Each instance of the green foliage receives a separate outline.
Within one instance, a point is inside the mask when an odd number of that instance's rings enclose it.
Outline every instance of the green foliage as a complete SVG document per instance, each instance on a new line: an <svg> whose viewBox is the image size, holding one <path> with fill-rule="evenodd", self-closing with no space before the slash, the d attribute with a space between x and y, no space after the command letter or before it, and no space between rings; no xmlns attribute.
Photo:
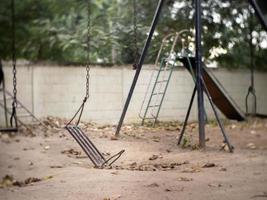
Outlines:
<svg viewBox="0 0 267 200"><path fill-rule="evenodd" d="M64 63L85 63L87 56L87 25L88 21L87 10L87 0L22 0L24 1L15 0L16 8L16 43L17 57L35 61L46 60L54 61ZM220 66L231 68L246 67L250 67L249 30L249 15L247 2L238 0L238 1L203 0L203 53L206 60L218 62ZM116 63L121 64L134 62L134 40L133 13L132 0L91 0L90 17L91 26L90 33L90 62L95 63ZM153 64L162 39L167 34L185 29L189 29L194 35L194 6L191 0L176 1L172 0L168 0L163 10L161 19L157 27L146 62ZM11 21L10 4L11 0L4 0L0 2L0 58L6 59L10 59L11 55ZM137 22L138 32L137 37L139 52L142 50L157 3L155 0L137 0ZM257 68L262 69L267 69L266 63L267 59L266 53L267 49L262 47L262 42L267 40L267 37L257 19L254 18L252 23L254 32L253 48L255 52L255 63ZM223 49L223 51L217 53L218 49Z"/></svg>

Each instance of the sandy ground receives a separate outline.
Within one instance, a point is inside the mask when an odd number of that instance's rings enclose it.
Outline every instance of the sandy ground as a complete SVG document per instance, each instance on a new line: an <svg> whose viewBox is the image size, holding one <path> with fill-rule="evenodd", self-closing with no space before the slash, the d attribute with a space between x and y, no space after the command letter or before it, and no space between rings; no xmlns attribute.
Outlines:
<svg viewBox="0 0 267 200"><path fill-rule="evenodd" d="M198 139L196 123L187 127L185 148L178 147L176 138L180 131L180 126L175 123L161 124L161 126L154 129L147 127L142 128L134 125L127 125L123 127L121 137L117 140L110 139L115 129L111 126L100 126L93 124L81 124L83 128L101 151L107 157L123 149L127 150L111 169L96 169L71 136L62 128L64 122L54 119L50 119L50 127L47 131L39 127L33 128L31 132L22 128L19 133L11 135L1 133L0 150L0 200L34 200L46 200L50 199L63 200L87 200L144 199L187 199L206 199L222 200L231 199L267 199L267 120L256 119L243 123L228 122L226 129L231 142L235 148L234 153L230 153L225 150L220 150L222 145L222 135L218 127L212 124L207 125L207 146L205 150L197 148L196 143ZM37 182L29 181L29 177L41 179ZM19 186L13 183L17 181L23 184ZM28 178L28 184L23 183Z"/></svg>

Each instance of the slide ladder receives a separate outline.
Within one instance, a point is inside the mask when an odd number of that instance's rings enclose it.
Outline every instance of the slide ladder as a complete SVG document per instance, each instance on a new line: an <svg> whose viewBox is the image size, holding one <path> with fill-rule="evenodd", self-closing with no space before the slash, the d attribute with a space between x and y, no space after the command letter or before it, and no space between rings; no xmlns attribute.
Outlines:
<svg viewBox="0 0 267 200"><path fill-rule="evenodd" d="M171 60L162 59L161 63L159 68L154 71L151 77L143 103L140 111L139 116L142 120L142 124L143 126L145 122L152 122L153 126L156 124L162 105L173 71L174 67L174 62L170 61Z"/></svg>

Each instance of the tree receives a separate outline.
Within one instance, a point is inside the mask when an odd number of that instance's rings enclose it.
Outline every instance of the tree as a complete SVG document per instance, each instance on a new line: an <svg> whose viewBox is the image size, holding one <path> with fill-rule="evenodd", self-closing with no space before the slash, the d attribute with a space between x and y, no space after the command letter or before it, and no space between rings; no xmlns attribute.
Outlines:
<svg viewBox="0 0 267 200"><path fill-rule="evenodd" d="M36 61L43 60L47 60L66 63L85 63L87 55L87 24L88 20L87 11L87 0L60 0L56 1L48 0L27 0L21 1L15 0L16 4L16 41L17 57ZM203 0L203 53L206 60L211 62L215 61L221 66L230 68L245 67L250 66L250 58L249 42L250 36L249 25L250 19L248 3L244 1L218 0ZM111 63L126 64L134 62L134 46L133 7L132 0L101 0L91 1L91 12L90 17L91 21L90 38L90 61L93 63ZM157 27L146 61L148 63L153 63L160 45L163 37L169 33L185 29L190 30L192 36L194 33L194 10L192 0L174 1L176 0L168 0L161 15L161 19ZM149 27L157 5L157 1L153 0L137 0L137 22L138 32L137 37L138 41L137 43L140 53L144 44ZM5 59L10 59L11 53L11 34L10 11L10 0L5 0L0 2L0 21L1 25L0 30L0 56ZM255 52L255 60L256 66L260 69L266 69L267 34L263 30L255 17L252 21L254 28L253 34L253 49ZM191 42L195 41L191 36Z"/></svg>

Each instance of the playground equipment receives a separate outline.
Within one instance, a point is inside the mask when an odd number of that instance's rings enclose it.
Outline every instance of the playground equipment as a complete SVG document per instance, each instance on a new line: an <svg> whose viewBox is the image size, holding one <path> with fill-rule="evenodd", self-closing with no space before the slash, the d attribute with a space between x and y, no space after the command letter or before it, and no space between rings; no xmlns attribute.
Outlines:
<svg viewBox="0 0 267 200"><path fill-rule="evenodd" d="M255 50L252 42L253 38L252 34L254 26L253 21L253 14L251 9L250 11L249 30L249 34L250 38L249 39L250 59L250 85L247 92L245 99L246 111L246 115L253 116L261 117L262 118L266 118L267 116L263 114L258 113L257 108L257 99L254 81L254 75L255 61L254 56L255 58L254 52ZM267 3L263 1L250 0L250 2L262 24L265 29L266 31L267 29ZM250 102L251 104L248 103Z"/></svg>
<svg viewBox="0 0 267 200"><path fill-rule="evenodd" d="M196 84L192 97L194 97L196 90L198 95L198 103L199 133L199 144L201 147L205 147L205 115L203 97L203 93L204 89L208 94L208 91L203 80L202 68L202 64L201 60L202 56L201 49L201 0L195 0L195 7L196 10L195 15L195 22L196 32L195 36L196 56L195 62L196 70L196 80L195 84ZM144 60L151 42L152 37L159 19L160 15L162 9L164 4L164 0L159 0L158 5L153 18L148 36L138 63L136 72L126 100L125 105L120 118L115 135L118 136L123 122L134 90L140 73L141 71ZM217 113L214 106L211 98L209 98L210 103L211 103L219 125L221 128L223 135L231 153L233 151L233 147L230 144L227 138L225 133L221 122L217 116ZM190 112L190 108L188 114L188 116Z"/></svg>
<svg viewBox="0 0 267 200"><path fill-rule="evenodd" d="M89 56L90 48L90 33L91 29L90 10L90 0L89 0L87 4L88 21L87 26L87 51L86 72L86 93L82 103L73 117L67 124L65 127L66 129L77 142L92 162L97 168L103 167L106 165L111 165L123 154L125 150L122 150L116 154L107 159L104 158L104 157L89 138L87 137L85 133L79 126L80 121L82 116L85 104L89 98L89 89L90 67L90 54ZM74 124L72 124L72 123L76 117L77 115L78 117L78 121Z"/></svg>
<svg viewBox="0 0 267 200"><path fill-rule="evenodd" d="M214 103L221 112L229 119L234 120L241 121L245 120L245 115L234 101L227 92L223 86L211 71L202 63L203 67L203 79L211 97ZM191 73L191 75L195 76L196 67L195 64L195 58L190 56L188 60L186 57L181 57L179 60L183 63L184 67ZM191 69L192 67L193 71Z"/></svg>
<svg viewBox="0 0 267 200"><path fill-rule="evenodd" d="M22 102L17 99L17 105L16 109L17 119L18 124L23 125L21 126L34 125L41 125L45 127L46 129L46 126L29 110ZM9 114L10 116L12 115L12 111L10 107L8 106L11 99L12 100L14 98L12 94L13 93L11 93L5 89L4 85L0 90L3 94L2 97L3 97L0 101L0 108L1 106L4 110L5 114L5 122L6 126L5 128L1 128L0 131L6 132L8 131L13 132L11 131L16 131L18 130L11 127L9 127L8 118Z"/></svg>
<svg viewBox="0 0 267 200"><path fill-rule="evenodd" d="M172 75L175 64L175 59L174 50L176 46L178 39L182 33L187 30L183 30L178 33L169 34L163 38L163 40L155 62L155 68L152 73L150 79L142 104L139 114L139 116L142 120L142 124L143 126L146 120L152 121L153 127L157 121L162 104ZM169 53L167 58L162 58L161 60L163 50L169 38L174 39ZM150 96L149 93L150 89L151 91ZM159 63L159 59L162 61ZM155 81L154 79L155 76Z"/></svg>
<svg viewBox="0 0 267 200"><path fill-rule="evenodd" d="M16 96L17 92L16 83L17 83L16 78L16 62L15 35L15 7L14 0L12 0L11 3L11 19L12 37L12 57L13 75L13 86L12 107L10 121L10 127L8 127L1 129L1 131L16 132L18 129L17 116L16 112L17 104L17 100ZM3 81L2 85L3 85L2 89L3 93L3 98L5 113L6 125L7 123L7 113L6 98L5 94L6 94L5 90L4 75L3 77Z"/></svg>
<svg viewBox="0 0 267 200"><path fill-rule="evenodd" d="M34 115L22 102L17 99L17 79L16 74L17 76L16 57L16 50L15 46L16 42L15 31L15 7L14 0L12 0L11 3L11 14L12 42L12 64L13 70L12 68L13 76L13 94L10 92L6 90L5 83L5 78L4 74L2 70L2 63L0 59L0 63L1 77L2 79L0 85L1 86L0 91L2 93L2 97L0 100L0 105L4 110L5 125L6 127L0 129L1 132L17 132L18 130L18 124L25 126L30 123L31 125L36 124L40 124L45 127L40 120L36 117ZM8 122L8 117L10 114L10 119ZM11 102L11 108L9 105Z"/></svg>
<svg viewBox="0 0 267 200"><path fill-rule="evenodd" d="M205 147L205 114L203 98L203 92L205 91L208 97L208 99L211 105L225 140L229 148L230 152L232 152L233 148L230 144L221 121L218 116L216 109L213 102L230 118L239 120L243 120L245 118L243 114L228 95L224 91L221 85L217 83L216 78L206 71L208 70L203 69L202 57L201 40L201 0L195 0L195 44L196 50L194 59L189 59L188 63L184 62L185 66L192 65L196 78L195 86L187 113L186 118L184 125L185 126L189 115L196 91L198 95L198 110L199 132L199 147ZM164 0L159 0L150 28L150 30L137 65L136 72L132 82L118 125L116 131L115 135L118 136L134 91L138 78L142 68L143 63L151 42L152 37L156 27L164 4ZM254 7L257 15L265 28L266 30L266 21L256 1L257 0L249 0L250 4ZM158 110L160 109L160 104L157 104ZM181 134L178 143L179 144L181 138L183 134ZM157 114L153 117L157 119ZM143 114L143 118L147 117ZM151 95L154 95L153 91ZM164 99L164 92L163 97Z"/></svg>
<svg viewBox="0 0 267 200"><path fill-rule="evenodd" d="M248 0L249 2L252 6L255 11L256 15L259 19L264 29L267 31L267 2L264 0Z"/></svg>

